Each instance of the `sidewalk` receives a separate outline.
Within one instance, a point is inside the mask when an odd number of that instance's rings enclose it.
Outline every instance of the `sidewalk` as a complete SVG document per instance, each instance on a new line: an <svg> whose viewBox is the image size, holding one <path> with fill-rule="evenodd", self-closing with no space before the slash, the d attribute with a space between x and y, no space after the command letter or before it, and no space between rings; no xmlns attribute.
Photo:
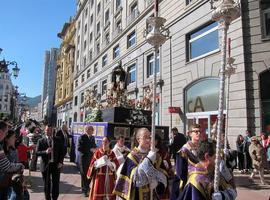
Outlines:
<svg viewBox="0 0 270 200"><path fill-rule="evenodd" d="M261 185L260 179L258 174L256 175L254 180L252 180L249 178L250 174L242 174L238 171L235 171L234 175L237 188L237 191L238 195L237 200L270 200L270 174L266 174L264 175L267 185Z"/></svg>
<svg viewBox="0 0 270 200"><path fill-rule="evenodd" d="M270 174L265 174L265 178L267 185L261 185L260 180L258 174L255 178L255 182L249 179L249 174L242 174L241 175L239 171L235 171L234 176L235 174L235 183L236 181L238 195L237 200L269 200L270 194ZM60 191L59 200L86 200L89 198L85 198L81 192L81 180L79 172L75 164L71 163L67 160L65 160L65 164L63 170L61 174L60 185ZM31 172L31 177L32 185L33 186L29 187L30 199L39 200L45 200L43 190L43 183L41 174L39 170L36 172ZM29 180L28 177L29 170L25 170L26 181Z"/></svg>
<svg viewBox="0 0 270 200"><path fill-rule="evenodd" d="M64 166L60 176L60 194L58 200L87 200L81 192L81 181L80 174L75 164L71 163L67 160L65 160ZM39 170L35 172L31 172L31 179L30 179L32 183L28 188L30 195L30 199L33 200L45 200L43 189L44 189L43 184L41 172ZM25 171L26 180L29 180L29 172L30 171L26 170Z"/></svg>

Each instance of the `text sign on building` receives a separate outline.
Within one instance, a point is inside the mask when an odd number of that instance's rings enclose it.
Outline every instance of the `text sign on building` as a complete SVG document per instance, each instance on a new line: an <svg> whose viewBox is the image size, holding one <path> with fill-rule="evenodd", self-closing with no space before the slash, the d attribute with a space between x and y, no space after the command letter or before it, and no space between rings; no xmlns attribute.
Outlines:
<svg viewBox="0 0 270 200"><path fill-rule="evenodd" d="M219 80L217 79L210 79L208 78L197 82L190 87L186 90L185 103L185 112L188 113L199 112L216 111L218 110L219 96ZM226 102L225 100L224 103Z"/></svg>
<svg viewBox="0 0 270 200"><path fill-rule="evenodd" d="M182 112L180 107L168 107L168 112L171 113L181 113Z"/></svg>

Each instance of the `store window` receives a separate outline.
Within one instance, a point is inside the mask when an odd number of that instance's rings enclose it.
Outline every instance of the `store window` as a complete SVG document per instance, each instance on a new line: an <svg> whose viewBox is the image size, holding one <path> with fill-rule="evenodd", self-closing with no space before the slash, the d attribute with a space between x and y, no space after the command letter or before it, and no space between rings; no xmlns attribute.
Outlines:
<svg viewBox="0 0 270 200"><path fill-rule="evenodd" d="M220 49L219 48L219 39L218 28L218 24L219 23L216 22L209 24L187 35L188 51L187 55L187 59L188 61L196 58L202 57L215 52Z"/></svg>
<svg viewBox="0 0 270 200"><path fill-rule="evenodd" d="M219 79L211 78L205 78L207 79L202 79L198 81L197 81L186 89L185 94L185 111L186 113L199 112L218 111L219 94Z"/></svg>

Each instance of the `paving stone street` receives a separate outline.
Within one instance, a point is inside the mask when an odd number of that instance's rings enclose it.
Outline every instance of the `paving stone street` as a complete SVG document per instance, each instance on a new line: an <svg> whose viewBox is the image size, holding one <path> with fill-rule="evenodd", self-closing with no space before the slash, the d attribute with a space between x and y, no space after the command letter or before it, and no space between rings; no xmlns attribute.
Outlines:
<svg viewBox="0 0 270 200"><path fill-rule="evenodd" d="M265 174L267 185L261 185L260 183L259 176L255 177L254 181L250 180L248 174L240 174L236 169L235 174L234 172L238 195L237 200L269 200L270 194L270 174ZM61 174L60 189L60 193L59 200L85 200L89 198L84 197L81 192L80 183L81 185L80 179L80 175L78 169L75 164L70 162L66 160L63 170ZM39 170L35 172L31 172L31 180L32 184L29 187L30 199L38 200L42 200L46 198L44 198L42 177ZM29 180L29 171L25 169L26 180Z"/></svg>

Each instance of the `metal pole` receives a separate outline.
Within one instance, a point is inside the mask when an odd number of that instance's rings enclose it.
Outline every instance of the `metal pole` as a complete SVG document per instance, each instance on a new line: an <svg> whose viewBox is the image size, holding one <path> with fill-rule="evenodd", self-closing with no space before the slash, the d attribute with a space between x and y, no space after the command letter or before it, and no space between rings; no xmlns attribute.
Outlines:
<svg viewBox="0 0 270 200"><path fill-rule="evenodd" d="M151 134L152 132L151 139L151 150L154 151L155 149L155 122L156 116L155 118L156 110L156 69L158 60L157 59L158 47L155 47L154 55L155 61L153 68L153 87L152 91L153 96L152 107L152 125L151 129L152 131Z"/></svg>
<svg viewBox="0 0 270 200"><path fill-rule="evenodd" d="M225 151L227 150L228 142L228 126L229 128L228 123L229 107L229 94L230 90L229 92L230 88L229 89L230 82L230 78L231 74L228 73L227 75L227 79L226 90L227 91L226 98L226 119L225 136L224 147ZM226 155L224 158L225 162L226 160Z"/></svg>
<svg viewBox="0 0 270 200"><path fill-rule="evenodd" d="M217 134L217 140L216 149L215 172L214 187L214 191L217 192L219 191L219 183L220 175L219 171L220 159L220 150L221 146L220 142L223 125L223 121L224 115L223 116L224 108L224 103L225 75L226 56L227 38L228 25L230 25L225 21L220 21L220 26L222 30L222 38L221 45L222 43L221 53L222 57L221 61L220 76L220 82L219 101L218 117Z"/></svg>

